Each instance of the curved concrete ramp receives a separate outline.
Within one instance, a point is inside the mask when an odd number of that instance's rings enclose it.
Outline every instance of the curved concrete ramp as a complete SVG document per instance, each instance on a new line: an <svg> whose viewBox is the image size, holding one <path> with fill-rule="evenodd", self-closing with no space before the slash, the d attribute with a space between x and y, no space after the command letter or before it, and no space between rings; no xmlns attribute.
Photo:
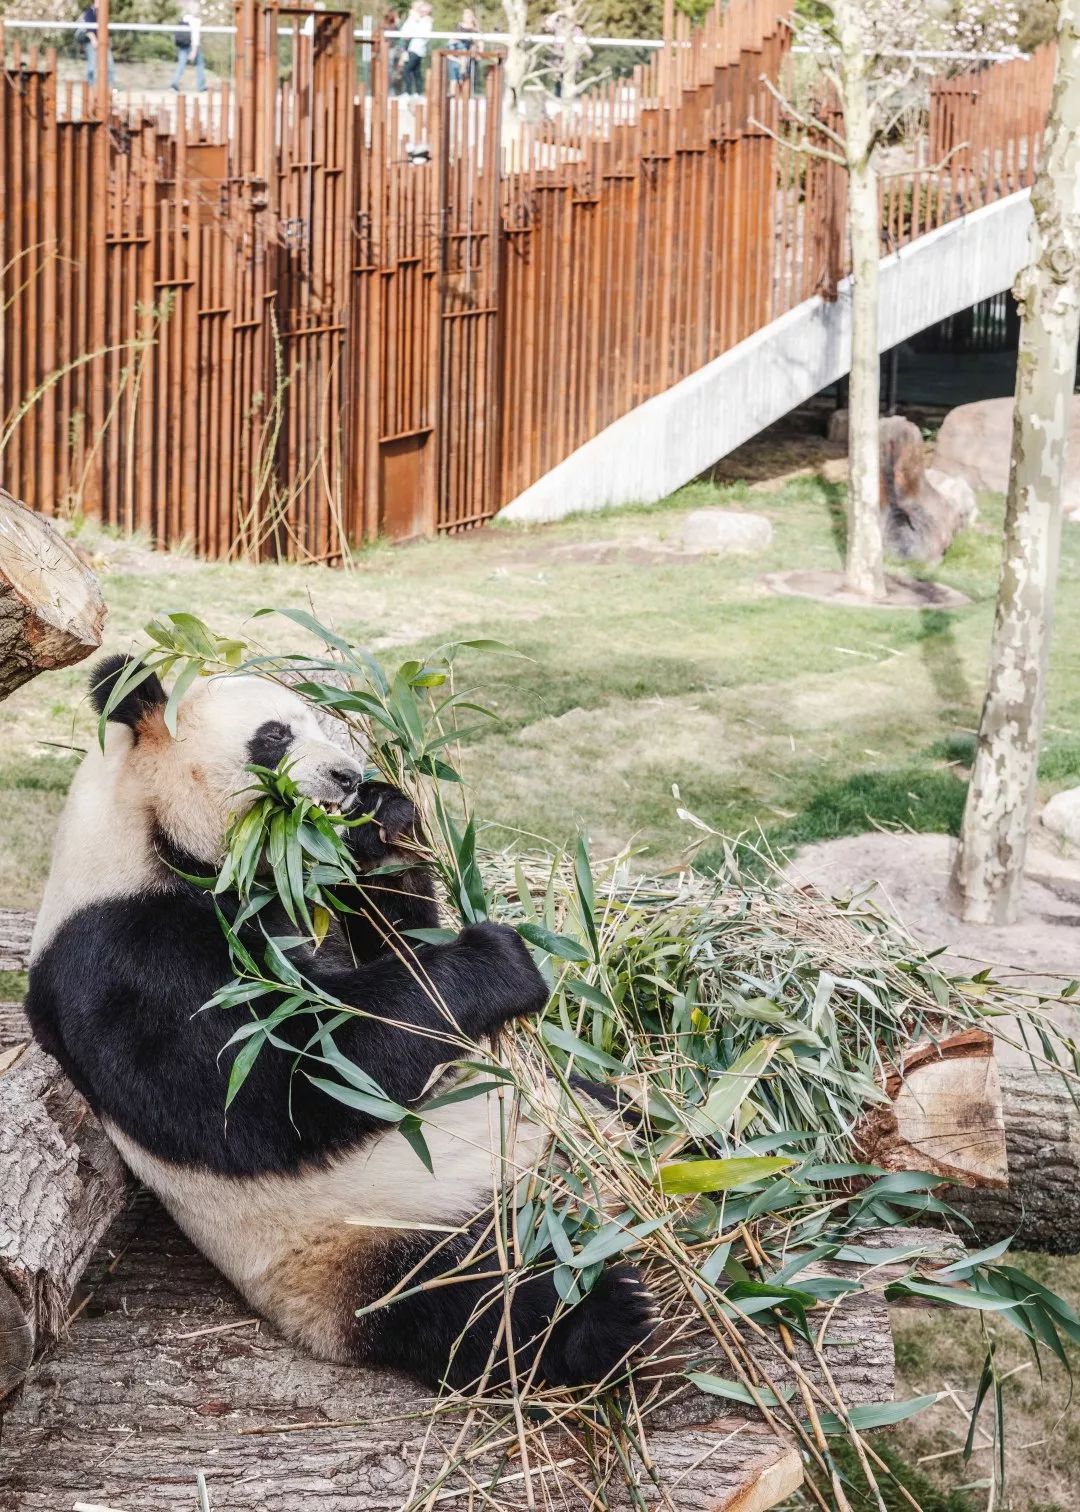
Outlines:
<svg viewBox="0 0 1080 1512"><path fill-rule="evenodd" d="M551 521L573 512L660 500L847 372L850 359L850 280L842 282L835 303L812 297L690 376L619 418L504 507L497 518L523 522ZM923 236L881 262L879 337L883 353L930 325L1008 288L1029 255L1030 191L1025 190L995 202Z"/></svg>

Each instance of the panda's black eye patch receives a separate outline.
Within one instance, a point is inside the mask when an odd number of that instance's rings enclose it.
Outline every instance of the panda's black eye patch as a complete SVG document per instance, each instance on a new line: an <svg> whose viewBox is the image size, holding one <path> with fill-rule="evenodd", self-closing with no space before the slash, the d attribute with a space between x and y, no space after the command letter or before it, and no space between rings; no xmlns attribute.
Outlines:
<svg viewBox="0 0 1080 1512"><path fill-rule="evenodd" d="M286 754L293 740L293 730L286 724L279 721L268 721L260 725L248 743L248 763L272 769L276 768Z"/></svg>

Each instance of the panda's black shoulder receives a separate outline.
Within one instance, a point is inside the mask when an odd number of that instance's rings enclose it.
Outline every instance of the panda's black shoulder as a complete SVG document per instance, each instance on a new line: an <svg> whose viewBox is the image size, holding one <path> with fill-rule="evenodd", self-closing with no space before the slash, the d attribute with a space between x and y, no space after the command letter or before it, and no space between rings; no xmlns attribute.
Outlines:
<svg viewBox="0 0 1080 1512"><path fill-rule="evenodd" d="M210 904L183 893L149 892L143 896L109 899L84 905L60 923L31 965L25 1008L35 1038L61 1065L92 1106L99 1107L98 1063L104 1046L113 1038L151 1040L170 1027L184 1023L217 989L228 966L227 946Z"/></svg>

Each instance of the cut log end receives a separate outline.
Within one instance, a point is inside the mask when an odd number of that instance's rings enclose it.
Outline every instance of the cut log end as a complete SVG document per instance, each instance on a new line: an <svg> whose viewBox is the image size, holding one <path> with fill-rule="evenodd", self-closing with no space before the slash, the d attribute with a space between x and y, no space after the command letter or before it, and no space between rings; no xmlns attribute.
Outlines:
<svg viewBox="0 0 1080 1512"><path fill-rule="evenodd" d="M86 657L101 645L106 608L94 575L85 567L70 544L51 523L0 490L0 699L40 672L65 667Z"/></svg>
<svg viewBox="0 0 1080 1512"><path fill-rule="evenodd" d="M888 1077L885 1088L890 1103L869 1112L856 1136L865 1159L887 1171L923 1171L949 1181L982 1188L1003 1189L1009 1182L1002 1097L991 1035L971 1029L936 1043L918 1046L905 1057L902 1069Z"/></svg>

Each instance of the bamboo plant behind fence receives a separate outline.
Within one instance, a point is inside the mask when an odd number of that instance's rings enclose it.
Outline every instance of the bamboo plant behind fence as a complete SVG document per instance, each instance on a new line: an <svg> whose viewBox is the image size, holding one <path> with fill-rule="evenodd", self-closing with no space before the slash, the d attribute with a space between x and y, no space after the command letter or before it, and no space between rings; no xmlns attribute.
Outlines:
<svg viewBox="0 0 1080 1512"><path fill-rule="evenodd" d="M845 265L842 174L776 143L785 128L760 76L778 77L790 41L779 0L733 0L628 79L608 80L551 121L510 123L514 140L504 140L500 60L484 58L482 88L455 90L437 56L423 102L390 98L387 51L375 42L368 85L358 85L350 14L240 0L235 78L208 107L157 113L132 107L102 123L81 90L57 82L54 58L8 48L0 92L0 481L48 514L78 513L210 556L340 561L355 542L475 527L612 420L691 373L814 292L833 298ZM882 206L883 252L976 205L1030 183L1053 72L1050 52L933 86L922 159L887 185Z"/></svg>

